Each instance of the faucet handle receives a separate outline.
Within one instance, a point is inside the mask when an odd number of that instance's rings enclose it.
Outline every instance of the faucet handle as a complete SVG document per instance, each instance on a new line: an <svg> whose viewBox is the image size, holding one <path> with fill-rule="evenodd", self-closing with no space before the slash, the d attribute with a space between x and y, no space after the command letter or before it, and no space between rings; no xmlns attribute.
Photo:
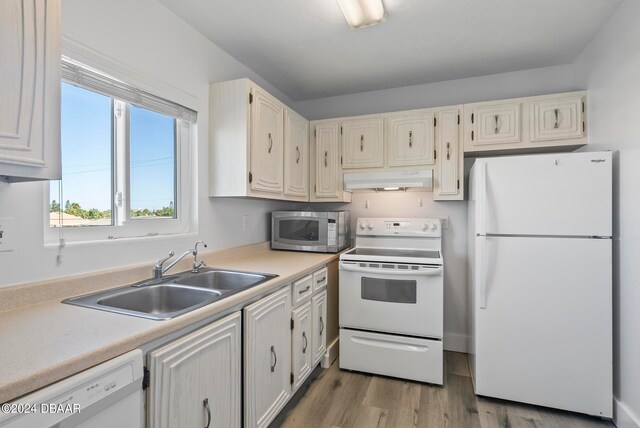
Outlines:
<svg viewBox="0 0 640 428"><path fill-rule="evenodd" d="M205 247L203 248L207 248L207 244L204 241L200 240L195 243L195 245L193 251L194 256L197 256L198 252L198 245L201 244Z"/></svg>
<svg viewBox="0 0 640 428"><path fill-rule="evenodd" d="M174 251L170 251L169 255L166 257L158 260L155 265L156 268L162 268L162 267L164 263L175 255Z"/></svg>

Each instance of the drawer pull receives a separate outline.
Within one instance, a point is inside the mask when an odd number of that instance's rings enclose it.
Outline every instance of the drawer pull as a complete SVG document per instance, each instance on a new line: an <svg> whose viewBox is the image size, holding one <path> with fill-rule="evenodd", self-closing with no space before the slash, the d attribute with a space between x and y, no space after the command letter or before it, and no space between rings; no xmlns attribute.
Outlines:
<svg viewBox="0 0 640 428"><path fill-rule="evenodd" d="M303 353L303 354L307 352L306 351L308 346L308 341L306 336L306 332L303 332L302 335L304 340Z"/></svg>
<svg viewBox="0 0 640 428"><path fill-rule="evenodd" d="M299 291L299 294L303 294L310 290L311 286L309 285L304 289Z"/></svg>
<svg viewBox="0 0 640 428"><path fill-rule="evenodd" d="M275 369L277 362L277 355L275 351L275 347L273 346L271 346L271 353L273 357L274 361L272 365L271 366L271 371L272 373L276 370Z"/></svg>
<svg viewBox="0 0 640 428"><path fill-rule="evenodd" d="M558 129L559 127L559 110L557 107L555 110L554 108L555 120L554 129Z"/></svg>
<svg viewBox="0 0 640 428"><path fill-rule="evenodd" d="M412 131L409 131L409 148L412 148L413 143L412 140L412 133L413 135Z"/></svg>
<svg viewBox="0 0 640 428"><path fill-rule="evenodd" d="M317 282L318 284L324 282L326 280L326 276L322 278L317 280Z"/></svg>
<svg viewBox="0 0 640 428"><path fill-rule="evenodd" d="M494 133L497 134L498 134L499 130L499 116L497 115L494 116L495 126Z"/></svg>

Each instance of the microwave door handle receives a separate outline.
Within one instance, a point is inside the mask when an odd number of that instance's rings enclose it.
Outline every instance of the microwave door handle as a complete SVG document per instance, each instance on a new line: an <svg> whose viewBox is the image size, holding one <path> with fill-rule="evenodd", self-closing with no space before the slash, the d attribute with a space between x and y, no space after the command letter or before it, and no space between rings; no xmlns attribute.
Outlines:
<svg viewBox="0 0 640 428"><path fill-rule="evenodd" d="M386 271L384 269L368 268L364 268L357 266L357 262L356 264L345 263L341 261L340 266L341 269L347 271L363 273L367 273L373 275L377 274L381 274L405 276L434 276L441 275L443 271L442 266L426 270L413 271L411 270L397 270L397 269Z"/></svg>

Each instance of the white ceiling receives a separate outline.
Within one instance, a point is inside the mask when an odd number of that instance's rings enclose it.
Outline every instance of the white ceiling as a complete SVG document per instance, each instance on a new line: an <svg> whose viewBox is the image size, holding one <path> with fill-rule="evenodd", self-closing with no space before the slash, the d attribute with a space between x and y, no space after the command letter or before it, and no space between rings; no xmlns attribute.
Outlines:
<svg viewBox="0 0 640 428"><path fill-rule="evenodd" d="M159 0L166 6L231 55L252 69L295 101L352 93L569 63L573 61L617 7L623 0L383 0L387 14L386 23L354 31L348 27L336 0Z"/></svg>

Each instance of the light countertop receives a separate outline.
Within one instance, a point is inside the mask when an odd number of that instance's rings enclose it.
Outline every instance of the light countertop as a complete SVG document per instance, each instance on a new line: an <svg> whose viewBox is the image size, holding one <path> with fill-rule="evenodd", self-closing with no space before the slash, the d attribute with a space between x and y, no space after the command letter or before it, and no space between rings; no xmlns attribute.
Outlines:
<svg viewBox="0 0 640 428"><path fill-rule="evenodd" d="M170 320L159 321L146 319L59 303L64 298L96 291L96 287L84 291L77 286L68 290L66 295L52 301L23 306L26 300L24 293L39 294L32 286L14 287L10 290L12 299L22 303L22 307L0 313L0 404L9 401L86 369L205 319L285 285L304 274L314 271L339 256L335 254L307 253L271 250L263 243L231 250L222 258L224 251L202 255L210 267L277 274L278 277L252 288ZM131 271L131 278L137 279L139 267L133 267ZM90 282L93 275L83 275L84 282ZM46 287L47 283L40 283L38 288ZM76 278L69 282L81 283ZM133 279L117 285L134 282Z"/></svg>

